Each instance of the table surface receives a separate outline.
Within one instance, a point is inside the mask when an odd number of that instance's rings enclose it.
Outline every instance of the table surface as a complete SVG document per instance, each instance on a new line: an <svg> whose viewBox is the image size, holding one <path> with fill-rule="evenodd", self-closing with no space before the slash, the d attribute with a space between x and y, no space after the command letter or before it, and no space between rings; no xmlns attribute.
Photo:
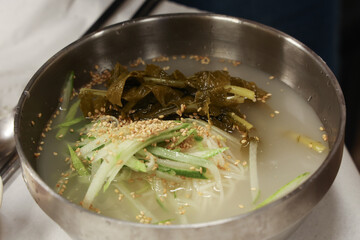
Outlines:
<svg viewBox="0 0 360 240"><path fill-rule="evenodd" d="M0 45L1 52L0 57L0 63L2 67L0 71L0 116L10 109L14 107L20 95L28 80L43 63L56 52L79 37L97 18L111 1L107 0L93 0L91 5L85 0L41 0L35 1L18 0L14 1L5 1L0 11L0 22L9 23L1 26ZM345 240L360 239L360 203L360 176L346 148L345 147L341 167L332 187L299 228L290 238L290 240L298 240L302 239L313 240ZM44 213L37 205L29 193L19 170L5 187L3 204L0 210L0 239L40 239L65 240L70 239L63 230ZM126 1L107 24L123 21L131 17L143 0ZM167 1L163 1L151 14L178 12L194 12L199 11ZM23 71L14 71L19 68ZM34 48L33 45L42 47ZM23 54L24 50L28 54Z"/></svg>

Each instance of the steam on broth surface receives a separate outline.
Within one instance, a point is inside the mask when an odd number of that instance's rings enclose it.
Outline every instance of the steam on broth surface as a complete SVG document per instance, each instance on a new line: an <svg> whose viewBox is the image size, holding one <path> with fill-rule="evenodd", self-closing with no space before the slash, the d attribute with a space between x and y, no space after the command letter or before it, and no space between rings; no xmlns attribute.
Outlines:
<svg viewBox="0 0 360 240"><path fill-rule="evenodd" d="M214 181L213 172L208 169L204 175L208 174L208 179L187 178L183 176L179 179L161 175L151 174L151 180L144 177L144 173L132 171L128 168L123 168L106 190L99 191L89 207L93 210L110 217L136 222L158 224L183 224L210 221L236 215L250 211L281 195L270 197L280 189L284 190L282 194L286 193L283 186L305 173L304 178L300 179L295 187L318 168L325 158L328 152L325 132L319 119L308 103L299 96L290 88L278 79L256 69L234 61L213 58L209 61L203 61L193 57L179 58L165 61L157 59L156 64L171 72L178 69L188 76L200 71L211 70L227 70L231 76L240 77L251 82L255 82L257 86L272 94L271 98L267 99L265 104L253 104L249 102L240 104L241 112L245 114L247 119L255 128L254 133L260 140L257 144L256 159L256 171L250 171L249 160L249 146L240 143L241 135L235 131L230 138L240 139L236 144L229 140L223 141L229 149L220 153L228 162L216 166L221 175L221 190L218 182ZM69 170L70 156L67 144L72 144L79 140L79 132L88 122L83 121L68 127L66 135L60 139L55 137L58 131L57 125L64 121L65 112L60 112L58 116L51 119L52 130L47 131L46 138L42 140L39 146L39 156L37 162L37 171L47 184L51 186L64 197L75 203L82 204L89 187L89 181L95 177L90 174L86 176L76 176L76 171ZM315 151L312 144L315 140L327 148L321 152ZM209 129L198 122L196 132ZM220 133L209 130L210 137L217 138ZM128 68L132 70L143 69L143 64ZM304 144L300 143L302 137L312 140ZM185 120L186 123L192 124L195 120ZM78 108L76 116L82 116L81 112ZM78 101L76 96L70 103ZM226 137L227 132L219 138ZM94 169L87 169L90 173Z"/></svg>

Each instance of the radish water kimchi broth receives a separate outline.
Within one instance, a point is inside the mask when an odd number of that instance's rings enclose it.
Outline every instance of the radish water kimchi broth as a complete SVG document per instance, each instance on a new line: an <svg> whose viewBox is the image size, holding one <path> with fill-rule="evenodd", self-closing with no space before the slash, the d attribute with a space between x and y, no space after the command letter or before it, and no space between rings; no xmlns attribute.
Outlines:
<svg viewBox="0 0 360 240"><path fill-rule="evenodd" d="M59 108L47 123L36 153L38 172L54 190L68 200L97 213L119 219L149 224L185 224L210 221L244 213L263 206L283 196L298 186L315 171L326 157L328 150L326 131L312 108L290 88L277 78L236 61L195 56L160 57L147 61L140 59L124 66L118 63L111 69L100 69L96 67L89 75L93 80L80 89L73 89L73 82L76 76L70 69L59 103Z"/></svg>

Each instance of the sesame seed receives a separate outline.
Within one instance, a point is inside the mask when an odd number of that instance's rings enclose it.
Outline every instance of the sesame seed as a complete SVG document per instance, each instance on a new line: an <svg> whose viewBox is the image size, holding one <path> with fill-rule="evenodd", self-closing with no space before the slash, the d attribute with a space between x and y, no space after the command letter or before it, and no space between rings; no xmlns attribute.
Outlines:
<svg viewBox="0 0 360 240"><path fill-rule="evenodd" d="M327 134L323 134L322 137L323 141L325 141L325 143L328 139L328 138Z"/></svg>

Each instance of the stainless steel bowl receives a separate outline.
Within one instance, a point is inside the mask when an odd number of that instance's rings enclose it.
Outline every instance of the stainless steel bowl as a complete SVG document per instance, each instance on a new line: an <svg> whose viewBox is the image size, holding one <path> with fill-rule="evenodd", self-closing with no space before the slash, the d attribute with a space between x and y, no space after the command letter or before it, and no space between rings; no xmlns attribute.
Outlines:
<svg viewBox="0 0 360 240"><path fill-rule="evenodd" d="M74 239L198 239L284 239L294 230L325 194L334 180L340 165L343 147L345 122L345 103L340 87L334 75L320 57L294 38L274 29L248 20L212 14L176 14L149 17L118 24L107 28L77 41L62 50L46 62L33 77L26 87L17 107L15 119L15 133L17 150L20 156L23 176L30 192L40 207ZM61 87L65 80L64 74L73 69L77 75L76 88L85 83L79 79L89 79L84 70L92 69L95 64L103 68L109 68L117 61L128 62L139 57L147 59L159 56L167 56L189 54L232 59L239 59L243 62L282 79L305 99L312 99L308 102L316 112L328 131L328 139L331 150L321 167L302 185L284 197L262 208L246 214L216 221L196 224L167 226L147 225L117 220L102 216L86 210L75 204L71 203L57 194L41 179L36 170L34 154L42 130L56 108ZM39 111L43 115L34 126L29 125Z"/></svg>

